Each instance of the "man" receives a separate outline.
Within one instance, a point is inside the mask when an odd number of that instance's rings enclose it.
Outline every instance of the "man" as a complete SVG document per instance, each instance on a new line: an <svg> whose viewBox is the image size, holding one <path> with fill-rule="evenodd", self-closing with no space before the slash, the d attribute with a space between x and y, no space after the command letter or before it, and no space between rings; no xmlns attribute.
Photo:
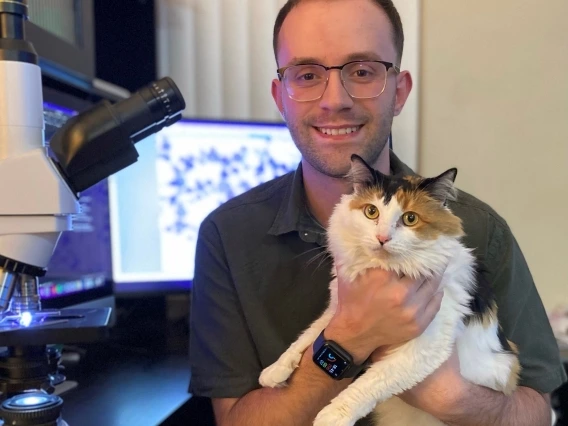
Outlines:
<svg viewBox="0 0 568 426"><path fill-rule="evenodd" d="M334 380L312 361L313 347L307 350L285 389L259 388L258 379L262 369L272 364L306 326L321 314L327 302L331 263L321 254L325 245L325 226L340 196L353 190L343 178L350 168L350 155L356 153L383 173L412 172L388 150L387 141L393 118L401 112L413 84L409 72L399 72L403 41L401 20L390 0L289 0L280 13L275 24L274 45L280 75L272 84L272 95L304 159L296 172L258 187L220 207L203 222L199 235L191 312L190 349L192 373L191 392L212 398L217 423L222 426L310 425L319 411L353 379ZM522 253L504 221L489 207L463 192L450 207L462 219L467 236L465 243L472 248L494 286L505 335L519 346L522 368L520 388L511 397L467 382L461 377L456 353L427 380L400 396L407 402L451 425L550 425L550 393L565 380L554 338ZM382 270L371 270L351 284L339 277L339 308L325 331L325 338L335 341L359 365L368 358L378 362L384 348L403 343L421 334L438 311L443 295L436 291L439 282L399 278ZM358 424L370 424L368 419Z"/></svg>

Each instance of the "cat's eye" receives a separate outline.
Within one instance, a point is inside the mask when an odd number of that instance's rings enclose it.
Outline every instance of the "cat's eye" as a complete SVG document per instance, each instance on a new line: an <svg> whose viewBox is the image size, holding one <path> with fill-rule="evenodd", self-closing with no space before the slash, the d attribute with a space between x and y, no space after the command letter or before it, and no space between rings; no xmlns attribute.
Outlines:
<svg viewBox="0 0 568 426"><path fill-rule="evenodd" d="M369 204L364 207L364 213L367 218L373 220L378 218L379 216L379 211L377 207L371 204Z"/></svg>
<svg viewBox="0 0 568 426"><path fill-rule="evenodd" d="M413 212L407 212L403 214L402 218L404 225L409 226L413 226L417 224L419 219L417 214Z"/></svg>

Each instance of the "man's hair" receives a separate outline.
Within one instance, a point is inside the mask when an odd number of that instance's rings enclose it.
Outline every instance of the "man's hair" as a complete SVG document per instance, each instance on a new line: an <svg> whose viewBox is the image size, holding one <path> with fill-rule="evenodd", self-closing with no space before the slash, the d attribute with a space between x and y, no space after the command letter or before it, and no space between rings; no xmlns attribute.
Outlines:
<svg viewBox="0 0 568 426"><path fill-rule="evenodd" d="M392 26L392 37L396 52L399 63L402 57L404 42L404 35L403 28L400 16L392 0L370 0L383 10L387 16ZM278 39L281 28L285 19L292 9L305 0L288 0L278 13L274 26L273 37L273 48L277 64L278 62L277 54L278 48Z"/></svg>

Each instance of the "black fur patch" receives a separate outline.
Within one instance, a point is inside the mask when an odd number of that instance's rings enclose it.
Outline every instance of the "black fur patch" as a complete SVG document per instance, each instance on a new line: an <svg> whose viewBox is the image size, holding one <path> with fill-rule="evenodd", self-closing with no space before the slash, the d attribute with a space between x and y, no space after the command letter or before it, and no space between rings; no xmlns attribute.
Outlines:
<svg viewBox="0 0 568 426"><path fill-rule="evenodd" d="M379 188L383 193L383 201L385 205L389 204L392 198L398 190L403 189L401 190L409 191L417 187L408 181L404 179L385 175L375 170L373 174L374 180L371 185L371 186Z"/></svg>
<svg viewBox="0 0 568 426"><path fill-rule="evenodd" d="M464 319L464 323L468 326L471 321L483 322L483 317L492 313L495 307L495 296L490 282L485 277L483 267L477 266L475 273L475 278L476 284L470 291L470 293L473 297L469 306L472 312L472 314Z"/></svg>
<svg viewBox="0 0 568 426"><path fill-rule="evenodd" d="M498 328L497 334L502 347L504 352L509 353L514 353L513 349L510 345L508 340L505 335L500 325Z"/></svg>

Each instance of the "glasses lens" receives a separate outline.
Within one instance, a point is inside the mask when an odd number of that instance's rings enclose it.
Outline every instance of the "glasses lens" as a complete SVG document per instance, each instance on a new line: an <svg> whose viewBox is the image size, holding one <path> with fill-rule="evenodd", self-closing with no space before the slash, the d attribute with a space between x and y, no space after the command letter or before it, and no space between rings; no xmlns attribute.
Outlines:
<svg viewBox="0 0 568 426"><path fill-rule="evenodd" d="M305 101L317 99L322 96L326 86L327 74L324 67L317 65L297 65L286 68L283 78L284 84L288 94L292 99L300 101Z"/></svg>
<svg viewBox="0 0 568 426"><path fill-rule="evenodd" d="M387 69L385 65L379 62L355 62L346 65L342 70L342 79L346 89L351 96L355 98L370 98L378 96L383 93L386 83Z"/></svg>

